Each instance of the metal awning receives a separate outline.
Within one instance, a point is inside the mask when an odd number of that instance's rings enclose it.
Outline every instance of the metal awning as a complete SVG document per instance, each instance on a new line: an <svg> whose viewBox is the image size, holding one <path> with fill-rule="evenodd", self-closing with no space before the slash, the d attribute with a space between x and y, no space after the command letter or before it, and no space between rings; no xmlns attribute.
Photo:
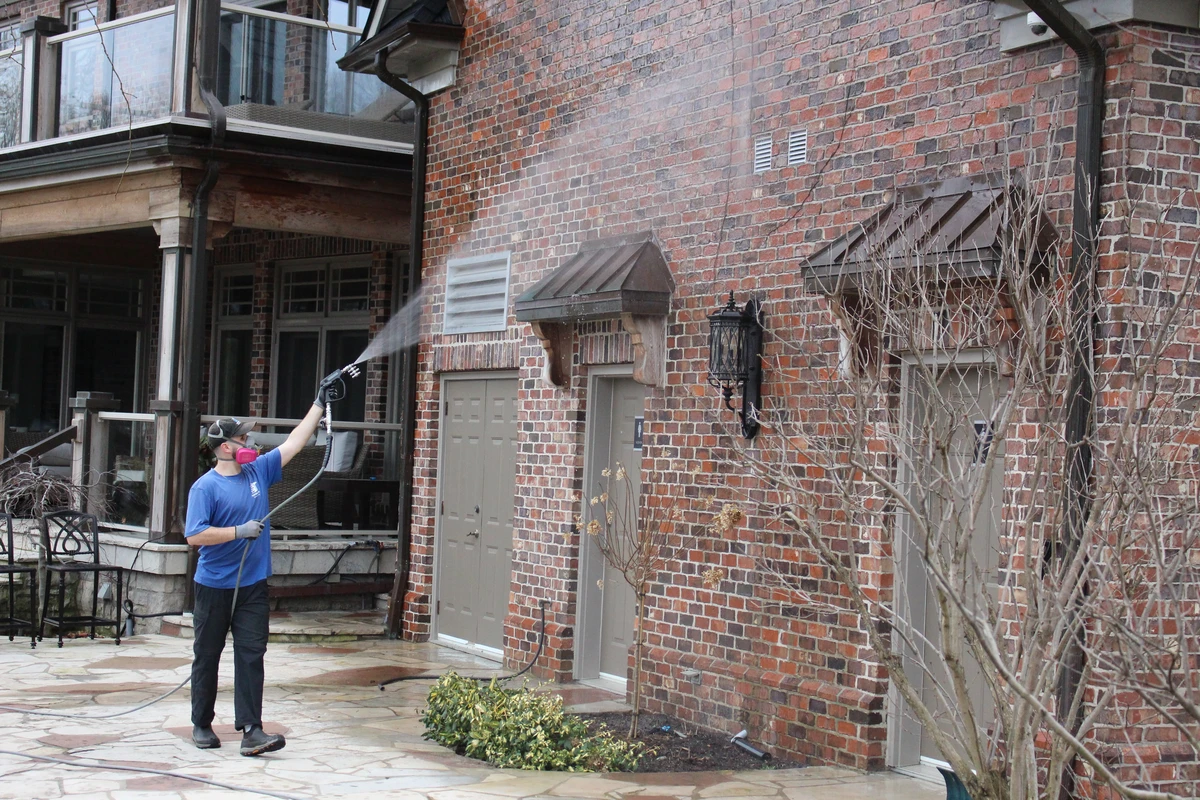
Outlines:
<svg viewBox="0 0 1200 800"><path fill-rule="evenodd" d="M515 319L526 322L569 322L616 318L624 315L647 316L665 316L669 311L674 282L663 255L648 231L632 235L605 238L584 243L578 252L554 272L520 295L515 302Z"/></svg>
<svg viewBox="0 0 1200 800"><path fill-rule="evenodd" d="M840 285L856 283L856 277L870 270L892 267L925 267L941 277L964 279L997 276L1006 237L1012 235L1013 219L1021 212L1015 201L1022 192L995 175L950 180L900 189L895 200L861 225L817 251L802 265L808 289L832 294ZM1050 248L1054 239L1054 227L1043 214L1039 219L1033 246L1040 252Z"/></svg>

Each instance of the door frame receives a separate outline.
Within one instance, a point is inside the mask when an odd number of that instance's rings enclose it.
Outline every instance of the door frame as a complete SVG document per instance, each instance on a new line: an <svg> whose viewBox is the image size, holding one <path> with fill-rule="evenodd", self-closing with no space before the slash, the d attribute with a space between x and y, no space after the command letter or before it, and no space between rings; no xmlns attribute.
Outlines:
<svg viewBox="0 0 1200 800"><path fill-rule="evenodd" d="M481 655L493 660L503 660L504 650L462 641L456 638L444 639L438 629L439 614L438 609L440 585L440 570L442 565L441 538L441 504L443 496L442 468L445 456L444 422L446 417L444 411L438 415L437 440L437 468L435 480L434 527L434 541L431 583L431 618L430 622L431 640L439 644ZM479 380L515 380L518 386L518 398L520 394L520 373L514 370L442 373L439 380L438 411L445 409L447 383L458 381Z"/></svg>
<svg viewBox="0 0 1200 800"><path fill-rule="evenodd" d="M594 657L598 664L599 652L602 599L593 581L585 582L584 577L596 567L592 562L595 557L588 545L586 534L581 529L579 549L579 578L577 582L577 595L576 655L572 667L573 680L583 680L582 675L586 655ZM633 379L633 364L619 364L589 367L587 388L587 415L585 419L585 430L583 454L583 496L580 508L586 510L590 487L599 476L595 474L592 459L596 446L595 405L593 401L597 398L599 385L602 380Z"/></svg>
<svg viewBox="0 0 1200 800"><path fill-rule="evenodd" d="M887 727L886 763L888 767L903 770L912 770L924 775L921 769L926 766L938 766L949 767L949 763L919 755L921 731L906 731L903 723L908 704L890 680L887 696L888 717ZM906 431L911 423L909 397L912 386L911 371L917 364L922 363L940 368L990 366L995 368L999 379L1003 378L999 370L1000 354L993 348L969 348L953 354L945 353L909 352L900 355L901 375L899 392L900 432ZM905 512L898 508L893 543L893 608L909 617L911 610L908 601L908 589L912 584L909 578L915 568L904 536L900 533L907 524ZM915 735L918 758L916 764L900 765L903 749L911 746L910 737ZM904 461L899 461L896 478L899 486L903 486L910 480ZM902 646L902 640L897 632L892 632L893 648ZM906 665L911 659L902 655L902 660Z"/></svg>

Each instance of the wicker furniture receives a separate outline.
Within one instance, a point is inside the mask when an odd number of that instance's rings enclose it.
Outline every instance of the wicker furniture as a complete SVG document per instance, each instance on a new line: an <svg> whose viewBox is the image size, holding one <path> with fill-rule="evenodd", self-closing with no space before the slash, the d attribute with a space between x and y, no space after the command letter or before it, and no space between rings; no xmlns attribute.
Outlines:
<svg viewBox="0 0 1200 800"><path fill-rule="evenodd" d="M282 471L282 480L269 488L268 498L272 509L306 485L318 472L325 456L325 446L310 445L303 448ZM321 528L317 507L317 492L311 487L270 518L272 529L287 530L317 530ZM365 462L367 447L359 445L352 467L344 471L326 471L321 478L360 478ZM334 492L334 496L325 498L331 508L341 507L342 497Z"/></svg>

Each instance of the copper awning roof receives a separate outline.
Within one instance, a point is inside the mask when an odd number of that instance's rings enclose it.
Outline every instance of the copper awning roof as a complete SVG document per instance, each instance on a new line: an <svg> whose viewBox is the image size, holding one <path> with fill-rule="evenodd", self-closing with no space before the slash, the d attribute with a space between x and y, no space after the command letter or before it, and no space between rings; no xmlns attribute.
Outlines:
<svg viewBox="0 0 1200 800"><path fill-rule="evenodd" d="M579 321L612 318L627 314L643 316L667 315L674 282L663 255L648 231L638 234L605 238L584 243L578 252L554 272L520 295L515 304L516 319L520 321Z"/></svg>
<svg viewBox="0 0 1200 800"><path fill-rule="evenodd" d="M1014 216L1013 198L1021 196L1015 187L992 175L919 185L898 190L896 199L861 225L817 251L803 265L808 289L829 293L835 291L840 283L854 282L856 276L869 270L889 267L920 266L957 278L993 277L999 272L1000 256ZM1053 242L1053 226L1043 215L1039 220L1035 246L1040 252Z"/></svg>

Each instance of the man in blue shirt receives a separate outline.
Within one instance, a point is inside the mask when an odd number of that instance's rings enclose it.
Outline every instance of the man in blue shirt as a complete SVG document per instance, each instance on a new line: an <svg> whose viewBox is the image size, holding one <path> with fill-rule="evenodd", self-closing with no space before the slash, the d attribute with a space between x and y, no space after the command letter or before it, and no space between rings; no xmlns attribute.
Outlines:
<svg viewBox="0 0 1200 800"><path fill-rule="evenodd" d="M244 733L240 749L243 756L255 756L284 748L284 736L266 733L262 727L264 662L269 630L267 579L271 573L268 487L282 478L282 470L315 432L328 398L323 389L304 419L277 448L259 457L246 440L255 423L227 417L212 424L207 433L216 459L215 467L195 481L190 491L185 532L190 545L200 547L195 577L194 632L192 679L193 742L202 749L221 747L213 729L219 663L228 630L233 632L235 665L234 678L235 729Z"/></svg>

